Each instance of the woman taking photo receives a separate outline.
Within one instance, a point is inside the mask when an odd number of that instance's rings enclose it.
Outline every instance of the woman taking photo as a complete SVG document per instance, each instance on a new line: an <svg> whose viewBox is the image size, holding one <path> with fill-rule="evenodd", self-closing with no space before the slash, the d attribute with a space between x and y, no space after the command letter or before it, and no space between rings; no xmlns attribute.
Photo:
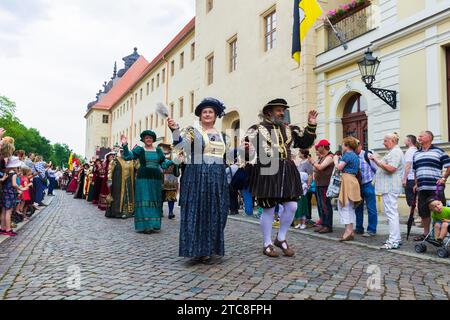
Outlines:
<svg viewBox="0 0 450 320"><path fill-rule="evenodd" d="M122 135L121 140L123 147L123 154L122 156L125 161L139 160L140 165L137 175L135 187L135 230L140 233L150 234L161 230L162 207L162 185L163 177L161 169L166 169L173 164L172 161L166 160L165 156L161 148L153 146L158 136L152 131L148 130L141 133L141 140L144 144L144 147L137 146L131 151L129 150L126 137Z"/></svg>
<svg viewBox="0 0 450 320"><path fill-rule="evenodd" d="M195 111L195 115L200 118L200 125L196 127L188 127L182 130L173 119L168 119L168 125L173 133L175 150L179 152L184 150L187 156L185 161L186 165L181 182L180 202L181 212L179 256L188 257L203 263L208 263L213 255L224 256L225 252L224 243L224 230L229 209L229 189L227 181L224 157L227 150L227 145L223 135L214 127L217 118L223 118L225 107L218 99L209 98L202 101Z"/></svg>
<svg viewBox="0 0 450 320"><path fill-rule="evenodd" d="M399 137L397 133L389 134L384 137L384 145L389 152L380 160L374 156L369 156L376 164L380 168L377 171L375 179L375 188L377 193L382 195L382 199L385 213L388 219L389 229L389 238L382 247L382 249L390 250L399 248L401 241L400 227L398 207L398 197L403 191L403 186L402 182L404 167L404 156L402 151L398 145Z"/></svg>
<svg viewBox="0 0 450 320"><path fill-rule="evenodd" d="M338 201L338 210L341 224L345 224L345 231L340 241L350 241L354 240L354 227L356 223L356 218L355 209L362 201L360 190L360 186L357 177L356 177L359 171L359 164L360 166L359 158L355 152L358 146L358 141L352 137L348 137L343 140L342 149L343 155L342 157L334 156L334 162L335 166L342 174L341 186Z"/></svg>

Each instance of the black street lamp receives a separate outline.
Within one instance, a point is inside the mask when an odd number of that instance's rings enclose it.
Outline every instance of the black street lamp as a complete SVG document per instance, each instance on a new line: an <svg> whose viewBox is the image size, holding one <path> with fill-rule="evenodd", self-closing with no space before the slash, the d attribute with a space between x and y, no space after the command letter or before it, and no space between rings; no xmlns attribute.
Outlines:
<svg viewBox="0 0 450 320"><path fill-rule="evenodd" d="M376 95L394 109L398 108L397 107L397 91L377 88L373 88L373 84L381 61L377 58L373 57L372 53L369 48L365 54L363 60L358 62L359 67L362 77L363 82L366 84L367 89Z"/></svg>

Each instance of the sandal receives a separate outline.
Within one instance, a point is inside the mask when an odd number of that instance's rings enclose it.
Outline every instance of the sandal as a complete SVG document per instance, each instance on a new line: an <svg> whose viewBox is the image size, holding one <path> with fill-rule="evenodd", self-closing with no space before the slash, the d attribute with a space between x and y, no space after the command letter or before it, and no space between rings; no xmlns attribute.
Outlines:
<svg viewBox="0 0 450 320"><path fill-rule="evenodd" d="M274 242L274 245L281 249L286 257L292 257L296 254L295 253L289 246L286 240L284 241L282 241L278 240L278 236L277 236ZM282 245L284 244L285 246Z"/></svg>
<svg viewBox="0 0 450 320"><path fill-rule="evenodd" d="M425 240L427 236L422 234L422 235L415 237L414 240L416 242L423 241Z"/></svg>
<svg viewBox="0 0 450 320"><path fill-rule="evenodd" d="M266 247L264 247L264 249L263 254L269 257L274 258L280 257L279 256L279 255L275 250L273 246L274 245L270 245Z"/></svg>

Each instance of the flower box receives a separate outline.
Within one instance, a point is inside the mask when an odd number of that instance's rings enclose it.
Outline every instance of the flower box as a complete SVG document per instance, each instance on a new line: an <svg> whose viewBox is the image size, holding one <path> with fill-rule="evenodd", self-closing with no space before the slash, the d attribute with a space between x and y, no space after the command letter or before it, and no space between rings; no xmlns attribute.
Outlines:
<svg viewBox="0 0 450 320"><path fill-rule="evenodd" d="M328 11L327 16L331 23L335 24L336 23L343 20L344 19L365 8L371 5L371 1L369 0L355 0L350 3L345 5L342 5L337 9L332 10Z"/></svg>

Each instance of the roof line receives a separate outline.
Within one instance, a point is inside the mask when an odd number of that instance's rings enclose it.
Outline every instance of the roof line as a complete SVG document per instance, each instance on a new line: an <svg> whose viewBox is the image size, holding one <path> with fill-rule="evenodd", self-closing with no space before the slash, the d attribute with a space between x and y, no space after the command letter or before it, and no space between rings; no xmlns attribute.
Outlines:
<svg viewBox="0 0 450 320"><path fill-rule="evenodd" d="M127 94L129 93L130 89L134 87L138 83L162 60L163 60L164 56L177 46L191 31L195 29L195 24L196 18L194 17L172 40L150 63L144 70L138 78L127 90L118 100L119 101Z"/></svg>

